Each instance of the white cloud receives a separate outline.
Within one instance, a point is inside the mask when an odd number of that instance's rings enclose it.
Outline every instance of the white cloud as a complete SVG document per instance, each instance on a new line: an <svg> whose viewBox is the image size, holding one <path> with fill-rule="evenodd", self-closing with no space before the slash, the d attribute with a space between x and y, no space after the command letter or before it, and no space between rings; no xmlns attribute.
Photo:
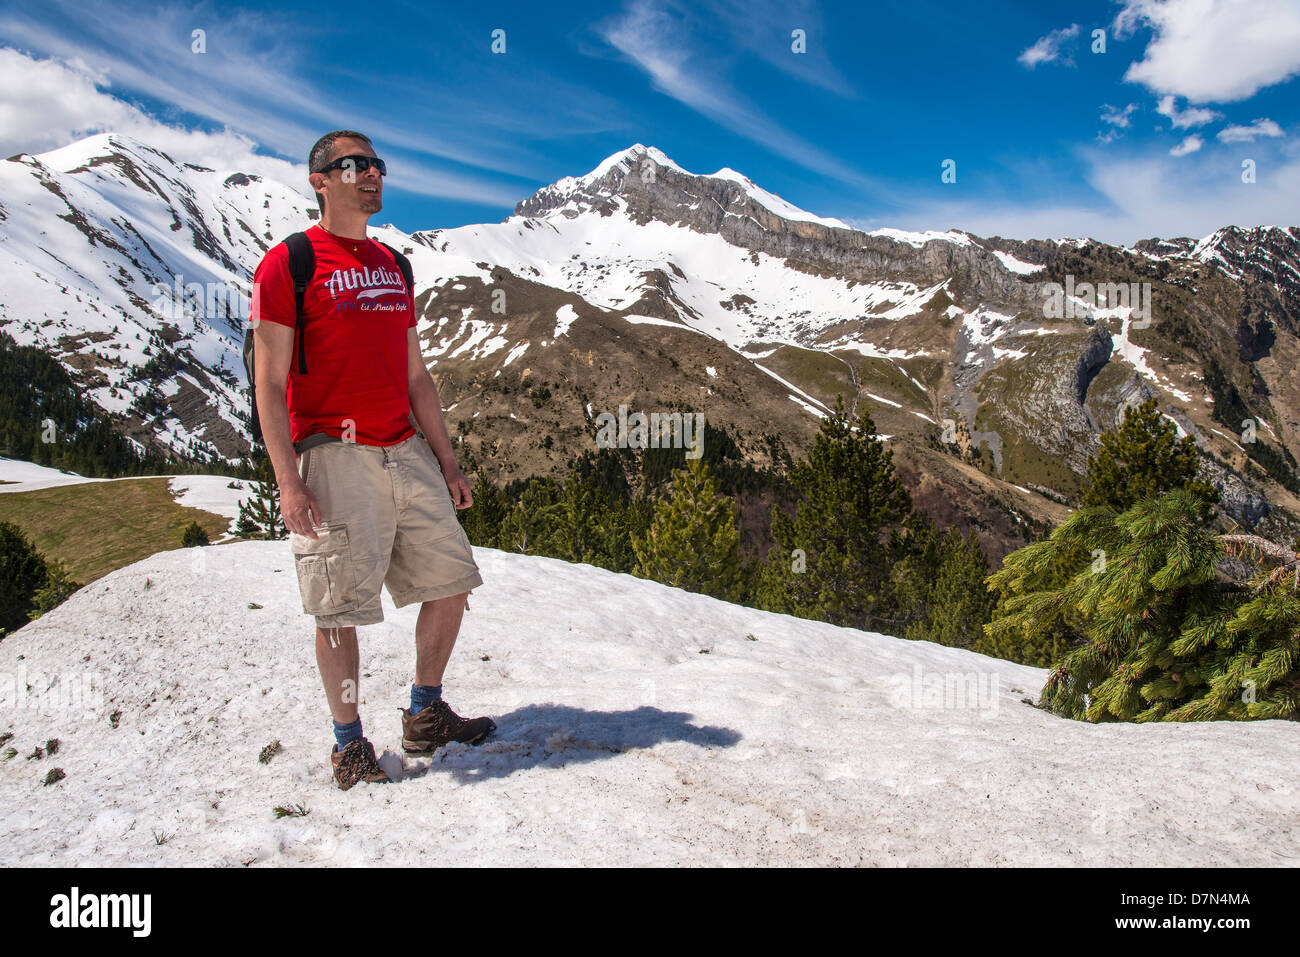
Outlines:
<svg viewBox="0 0 1300 957"><path fill-rule="evenodd" d="M1194 134L1185 138L1181 143L1170 149L1169 154L1175 157L1179 157L1199 151L1204 145L1204 140L1198 135Z"/></svg>
<svg viewBox="0 0 1300 957"><path fill-rule="evenodd" d="M1122 109L1114 107L1109 104L1104 104L1102 113L1100 117L1101 121L1122 129L1128 128L1131 124L1130 116L1136 108L1136 104L1131 103Z"/></svg>
<svg viewBox="0 0 1300 957"><path fill-rule="evenodd" d="M1270 119L1262 118L1247 126L1241 125L1228 126L1217 134L1217 138L1223 143L1248 142L1253 142L1257 136L1274 137L1281 137L1283 132L1279 125Z"/></svg>
<svg viewBox="0 0 1300 957"><path fill-rule="evenodd" d="M1021 53L1017 59L1021 64L1031 69L1044 62L1052 62L1061 58L1061 48L1064 42L1078 35L1080 31L1078 23L1071 26L1050 32ZM1074 63L1068 54L1063 62Z"/></svg>
<svg viewBox="0 0 1300 957"><path fill-rule="evenodd" d="M1195 103L1241 101L1300 72L1300 4L1292 0L1126 0L1114 23L1117 36L1124 38L1145 25L1154 33L1141 59L1130 66L1123 79L1144 85L1156 93L1180 95Z"/></svg>
<svg viewBox="0 0 1300 957"><path fill-rule="evenodd" d="M505 155L515 153L498 134L512 125L482 103L481 93L443 95L438 83L411 90L385 88L383 96L363 100L328 94L322 85L329 77L347 76L345 63L318 69L292 29L289 15L272 10L235 9L214 19L210 10L182 3L145 8L129 0L110 5L77 3L73 0L42 0L38 14L30 6L0 5L0 35L5 45L67 64L83 63L102 93L110 86L120 102L125 95L140 95L161 104L168 116L184 116L185 122L234 131L271 152L298 159L324 130L359 127L374 138L394 170L391 189L512 207L527 186L504 184L478 170L492 170L527 179L533 178ZM492 135L478 140L455 123L444 130L409 122L411 102L432 114L469 117L463 127L491 123ZM189 38L193 24L207 22L207 54L192 54ZM7 96L22 96L22 84L6 73ZM435 156L475 168L466 172L426 160ZM563 88L556 96L563 102L580 99ZM371 89L353 81L349 89Z"/></svg>
<svg viewBox="0 0 1300 957"><path fill-rule="evenodd" d="M34 59L12 49L0 48L0 74L7 78L0 86L0 155L8 156L18 152L37 153L56 148L97 132L111 131L132 135L178 159L220 170L239 170L285 183L309 195L305 180L307 167L258 153L251 139L228 129L216 132L186 130L164 124L100 89L108 85L107 77L79 60Z"/></svg>
<svg viewBox="0 0 1300 957"><path fill-rule="evenodd" d="M1156 108L1158 113L1169 118L1174 129L1193 128L1213 121L1219 118L1219 114L1207 108L1197 107L1190 107L1180 111L1176 105L1176 97L1170 93L1159 100Z"/></svg>

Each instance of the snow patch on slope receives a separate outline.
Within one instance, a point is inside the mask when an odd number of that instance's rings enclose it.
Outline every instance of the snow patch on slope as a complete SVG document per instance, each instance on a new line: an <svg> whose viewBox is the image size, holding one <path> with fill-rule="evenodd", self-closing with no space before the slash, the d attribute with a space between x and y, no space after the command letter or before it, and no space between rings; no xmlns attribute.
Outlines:
<svg viewBox="0 0 1300 957"><path fill-rule="evenodd" d="M558 309L556 313L556 324L552 339L557 339L561 336L566 334L573 323L578 318L575 308L570 304L565 304Z"/></svg>
<svg viewBox="0 0 1300 957"><path fill-rule="evenodd" d="M477 548L485 585L477 590L448 673L458 711L493 715L499 731L479 748L450 744L431 759L403 757L394 711L407 703L417 604L397 610L383 593L384 623L364 629L360 708L381 763L399 780L340 792L329 778L330 731L287 542L245 542L205 548L205 573L195 575L187 549L164 552L112 573L0 643L0 674L22 674L40 691L85 673L97 675L104 700L88 714L11 707L5 722L20 753L58 737L62 747L52 760L0 762L0 812L6 837L0 857L9 866L75 865L92 859L102 866L537 865L1239 866L1258 863L1261 846L1278 865L1300 863L1300 838L1289 824L1300 812L1300 780L1291 721L1095 725L1065 720L1021 703L1039 692L1048 672L949 648L763 612L585 565ZM1153 842L1142 837L1195 817L1196 840ZM1081 814L1079 767L1112 785L1089 792ZM276 820L272 807L302 803L309 816ZM56 763L67 777L46 788L40 781ZM282 750L264 765L257 753L275 739ZM1223 762L1232 762L1234 787L1223 787Z"/></svg>
<svg viewBox="0 0 1300 957"><path fill-rule="evenodd" d="M905 243L914 247L919 248L930 242L939 241L948 242L958 245L974 245L973 241L969 235L955 230L941 231L910 231L893 228L880 228L866 233L870 236L878 236Z"/></svg>
<svg viewBox="0 0 1300 957"><path fill-rule="evenodd" d="M1042 271L1045 267L1024 262L1007 253L999 251L994 251L994 256L1010 271L1018 275L1030 275Z"/></svg>

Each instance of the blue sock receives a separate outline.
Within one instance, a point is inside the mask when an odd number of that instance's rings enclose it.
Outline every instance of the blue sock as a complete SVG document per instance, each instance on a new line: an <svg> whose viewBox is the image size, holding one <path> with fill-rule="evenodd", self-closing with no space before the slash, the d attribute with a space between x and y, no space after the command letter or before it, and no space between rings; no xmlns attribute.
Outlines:
<svg viewBox="0 0 1300 957"><path fill-rule="evenodd" d="M359 716L355 721L349 724L341 724L336 721L332 722L339 753L343 751L352 741L362 738L362 724Z"/></svg>
<svg viewBox="0 0 1300 957"><path fill-rule="evenodd" d="M412 716L430 706L434 701L442 699L442 686L422 686L413 684L411 692L411 703L409 711Z"/></svg>

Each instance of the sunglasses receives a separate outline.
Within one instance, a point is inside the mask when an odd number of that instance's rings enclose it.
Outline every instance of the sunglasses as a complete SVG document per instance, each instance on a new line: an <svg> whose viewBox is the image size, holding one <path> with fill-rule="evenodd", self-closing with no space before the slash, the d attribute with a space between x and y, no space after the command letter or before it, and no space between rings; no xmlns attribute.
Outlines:
<svg viewBox="0 0 1300 957"><path fill-rule="evenodd" d="M315 171L323 174L335 169L351 170L361 174L368 171L372 166L377 169L381 176L386 176L386 164L381 158L357 154L338 158Z"/></svg>

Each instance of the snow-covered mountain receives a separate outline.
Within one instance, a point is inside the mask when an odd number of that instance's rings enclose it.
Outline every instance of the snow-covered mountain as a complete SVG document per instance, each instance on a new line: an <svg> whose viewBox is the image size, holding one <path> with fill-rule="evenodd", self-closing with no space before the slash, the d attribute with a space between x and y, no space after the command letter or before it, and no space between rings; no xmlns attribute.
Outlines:
<svg viewBox="0 0 1300 957"><path fill-rule="evenodd" d="M475 592L444 688L459 711L494 715L500 730L481 748L451 745L427 759L401 756L397 710L408 703L416 606L395 610L384 593L385 622L362 630L361 712L366 731L396 783L337 791L329 775L330 728L286 542L246 542L161 553L109 574L0 644L0 744L17 752L0 764L1 865L210 866L313 864L474 865L862 865L1279 866L1300 864L1300 782L1293 721L1126 725L1074 723L1033 707L1047 672L962 651L762 612L584 565L478 549L486 584ZM278 740L280 751L260 764L261 751ZM277 820L276 807L307 813Z"/></svg>
<svg viewBox="0 0 1300 957"><path fill-rule="evenodd" d="M574 454L594 445L594 415L619 408L697 411L734 432L744 450L761 461L766 437L777 434L798 451L841 391L871 411L880 432L889 436L922 504L963 511L967 522L1014 538L1020 518L1059 519L1054 499L1073 493L1100 431L1116 423L1126 405L1154 394L1167 414L1208 452L1207 469L1243 524L1300 514L1295 464L1300 445L1300 227L1225 228L1203 239L1151 239L1123 249L1087 240L987 240L962 232L859 231L789 204L731 169L696 176L654 148L638 144L528 197L502 222L404 234L384 226L375 235L409 252L415 269L421 338L456 433L488 475L518 475L561 470ZM292 186L179 163L137 139L106 133L40 156L16 156L0 166L0 327L53 353L136 440L234 459L248 451L239 322L253 268L269 244L315 219L315 202ZM1063 289L1055 313L1044 293L1051 282Z"/></svg>
<svg viewBox="0 0 1300 957"><path fill-rule="evenodd" d="M230 171L220 172L178 162L134 138L101 134L39 156L17 155L0 166L0 322L22 344L38 344L62 360L100 407L123 418L137 439L156 440L179 451L196 451L200 444L231 453L247 440L240 433L247 406L241 375L239 300L249 296L251 271L269 243L301 224L308 200L287 186ZM133 413L153 386L171 413L147 418ZM183 306L174 291L193 282L189 305ZM221 290L222 307L215 309L207 290Z"/></svg>

